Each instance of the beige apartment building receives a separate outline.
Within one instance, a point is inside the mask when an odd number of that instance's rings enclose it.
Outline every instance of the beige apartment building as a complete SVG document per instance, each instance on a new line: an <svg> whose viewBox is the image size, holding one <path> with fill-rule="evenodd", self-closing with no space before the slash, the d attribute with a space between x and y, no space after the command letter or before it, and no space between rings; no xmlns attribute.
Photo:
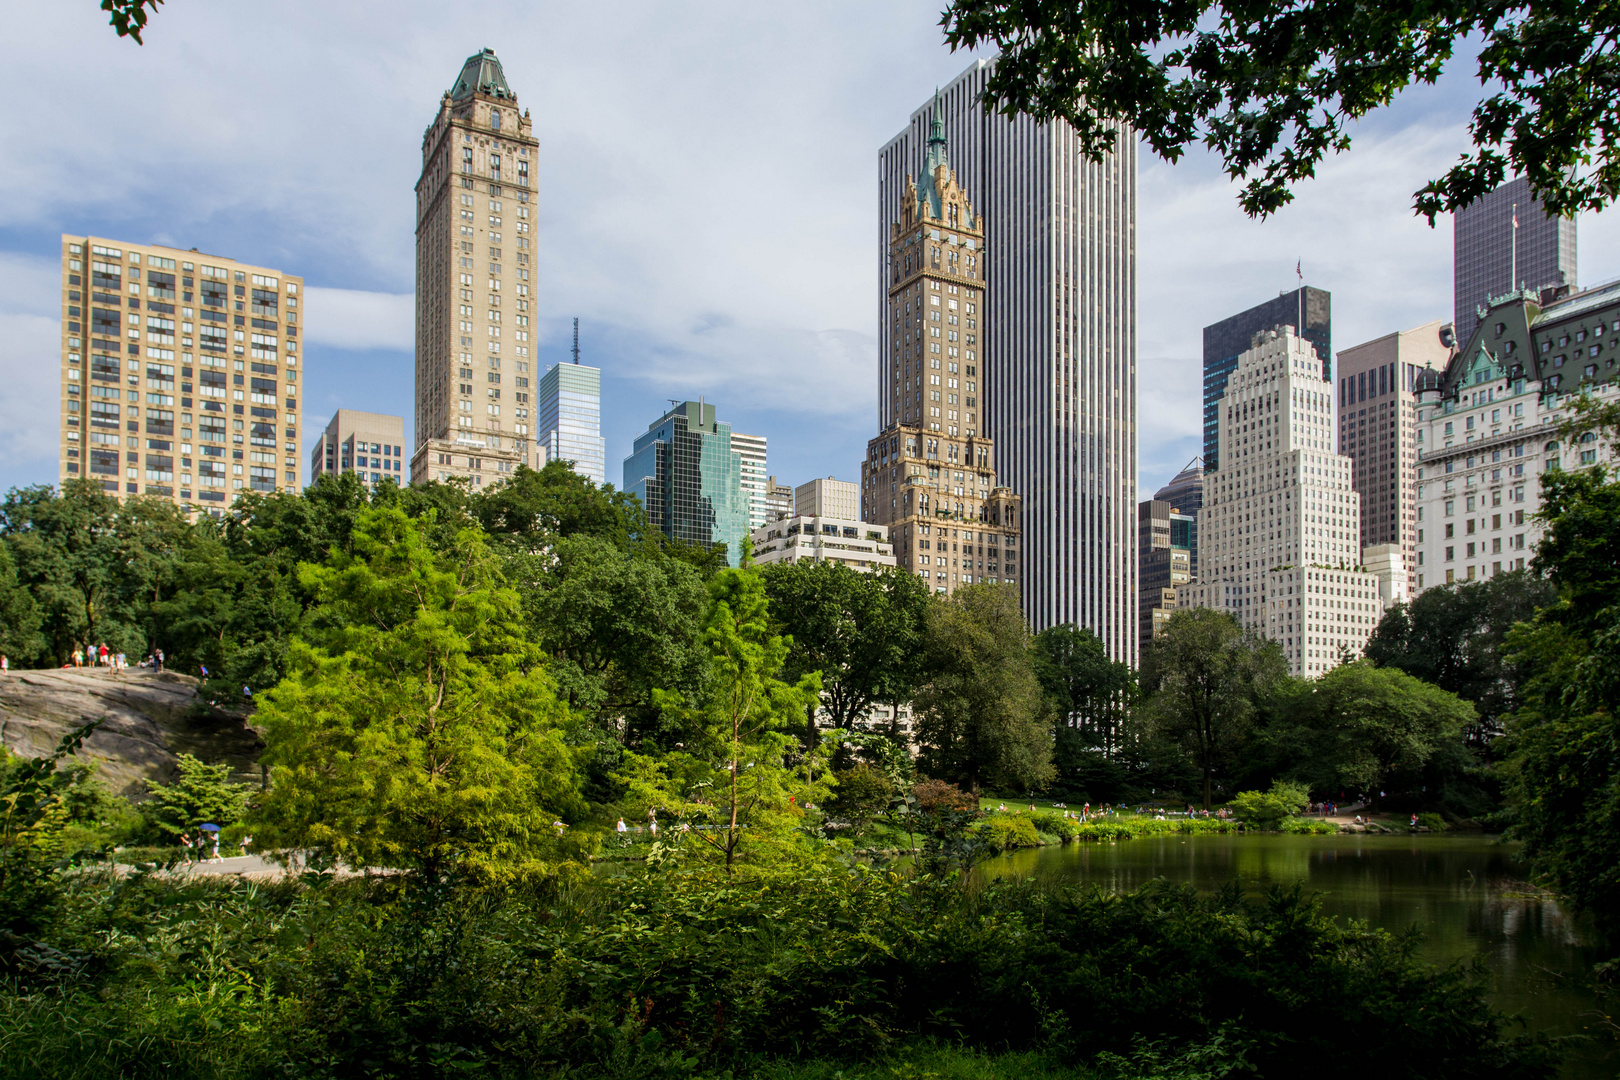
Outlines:
<svg viewBox="0 0 1620 1080"><path fill-rule="evenodd" d="M1407 567L1415 566L1417 550L1417 471L1420 447L1417 441L1417 390L1422 374L1443 372L1450 358L1449 327L1437 320L1413 329L1392 333L1338 353L1338 452L1352 460L1353 487L1360 496L1361 542L1368 547L1397 544Z"/></svg>
<svg viewBox="0 0 1620 1080"><path fill-rule="evenodd" d="M422 172L417 183L415 441L409 476L415 482L463 480L474 489L507 478L520 463L538 467L531 367L533 172L537 149L527 111L521 111L492 49L470 56L422 139Z"/></svg>
<svg viewBox="0 0 1620 1080"><path fill-rule="evenodd" d="M354 473L370 487L390 478L402 485L408 482L408 474L403 465L403 417L344 409L338 409L311 451L310 484L324 474Z"/></svg>
<svg viewBox="0 0 1620 1080"><path fill-rule="evenodd" d="M797 486L794 492L794 513L799 516L822 516L841 519L859 520L860 510L860 485L828 477L824 479L819 478Z"/></svg>
<svg viewBox="0 0 1620 1080"><path fill-rule="evenodd" d="M983 410L988 388L982 352L985 240L983 217L975 212L947 161L943 125L936 108L920 184L908 177L899 220L891 224L888 276L893 354L884 367L893 383L885 389L893 417L870 443L862 469L862 521L887 526L897 565L928 581L936 593L949 595L962 586L984 582L1018 583L1021 498L996 480L993 441L984 434Z"/></svg>
<svg viewBox="0 0 1620 1080"><path fill-rule="evenodd" d="M303 278L201 252L87 236L62 236L63 302L59 480L90 478L119 499L139 495L168 499L192 512L220 513L242 492L299 491L298 386L306 375L299 335L305 316Z"/></svg>

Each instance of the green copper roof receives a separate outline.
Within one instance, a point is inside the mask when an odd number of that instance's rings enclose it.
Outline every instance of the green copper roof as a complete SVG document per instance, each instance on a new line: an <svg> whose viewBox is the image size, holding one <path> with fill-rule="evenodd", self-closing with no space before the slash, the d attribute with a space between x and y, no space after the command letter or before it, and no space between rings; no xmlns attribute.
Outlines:
<svg viewBox="0 0 1620 1080"><path fill-rule="evenodd" d="M935 218L943 217L942 197L935 184L935 171L941 165L948 165L946 154L946 139L944 135L940 94L936 90L925 159L919 185L919 198L929 216Z"/></svg>
<svg viewBox="0 0 1620 1080"><path fill-rule="evenodd" d="M487 48L468 58L450 92L451 100L462 100L480 92L502 98L515 100L515 96L508 86L500 63L492 49Z"/></svg>

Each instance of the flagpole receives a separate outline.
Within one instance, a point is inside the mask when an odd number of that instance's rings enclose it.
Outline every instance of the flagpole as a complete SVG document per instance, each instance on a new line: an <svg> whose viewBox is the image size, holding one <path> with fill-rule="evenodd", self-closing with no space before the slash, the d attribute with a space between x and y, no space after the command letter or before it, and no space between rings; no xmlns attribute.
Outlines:
<svg viewBox="0 0 1620 1080"><path fill-rule="evenodd" d="M1517 204L1513 203L1510 250L1510 272L1511 276L1509 293L1518 290L1518 284L1516 264L1516 245L1518 224L1517 219Z"/></svg>

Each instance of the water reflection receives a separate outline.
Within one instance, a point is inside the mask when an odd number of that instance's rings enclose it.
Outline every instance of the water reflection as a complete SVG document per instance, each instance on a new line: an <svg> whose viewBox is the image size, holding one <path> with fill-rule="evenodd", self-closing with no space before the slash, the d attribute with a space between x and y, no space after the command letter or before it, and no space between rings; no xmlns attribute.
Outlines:
<svg viewBox="0 0 1620 1080"><path fill-rule="evenodd" d="M1415 925L1424 933L1424 955L1437 963L1480 957L1493 975L1495 1004L1538 1030L1561 1035L1601 1031L1593 1025L1597 1000L1580 988L1581 975L1597 957L1582 946L1579 925L1554 903L1526 884L1513 859L1513 848L1480 836L1245 836L1165 837L1106 844L1084 844L1021 851L985 864L981 871L1096 884L1111 890L1129 890L1160 876L1211 891L1237 878L1249 892L1298 883L1321 895L1324 912L1399 933ZM1611 1041L1577 1050L1565 1075L1572 1080L1615 1076L1620 1066Z"/></svg>

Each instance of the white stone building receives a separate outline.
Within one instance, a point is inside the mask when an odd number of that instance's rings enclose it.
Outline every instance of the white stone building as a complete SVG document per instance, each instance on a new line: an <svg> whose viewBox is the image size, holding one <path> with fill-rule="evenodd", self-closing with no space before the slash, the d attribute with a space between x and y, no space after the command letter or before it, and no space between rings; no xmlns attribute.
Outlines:
<svg viewBox="0 0 1620 1080"><path fill-rule="evenodd" d="M1205 474L1204 504L1199 517L1200 557L1198 578L1185 589L1186 606L1229 611L1246 627L1280 643L1295 675L1317 676L1337 665L1342 658L1359 656L1385 605L1380 596L1396 592L1393 581L1384 582L1367 566L1360 546L1359 498L1353 488L1351 459L1334 452L1334 389L1310 343L1285 326L1257 336L1253 347L1241 355L1217 411L1220 469ZM1384 551L1377 562L1387 576L1398 570L1398 553Z"/></svg>
<svg viewBox="0 0 1620 1080"><path fill-rule="evenodd" d="M806 561L821 561L842 563L862 572L897 565L886 526L870 524L855 519L800 515L771 522L752 531L754 559L760 565Z"/></svg>
<svg viewBox="0 0 1620 1080"><path fill-rule="evenodd" d="M1493 298L1478 309L1479 322L1470 338L1452 357L1444 372L1425 380L1418 397L1418 547L1414 591L1454 582L1480 580L1527 567L1539 539L1540 477L1549 470L1579 468L1614 459L1612 450L1590 433L1569 444L1557 429L1571 414L1571 401L1583 391L1610 402L1616 397L1616 363L1620 356L1620 282L1614 282L1563 298L1524 290Z"/></svg>

